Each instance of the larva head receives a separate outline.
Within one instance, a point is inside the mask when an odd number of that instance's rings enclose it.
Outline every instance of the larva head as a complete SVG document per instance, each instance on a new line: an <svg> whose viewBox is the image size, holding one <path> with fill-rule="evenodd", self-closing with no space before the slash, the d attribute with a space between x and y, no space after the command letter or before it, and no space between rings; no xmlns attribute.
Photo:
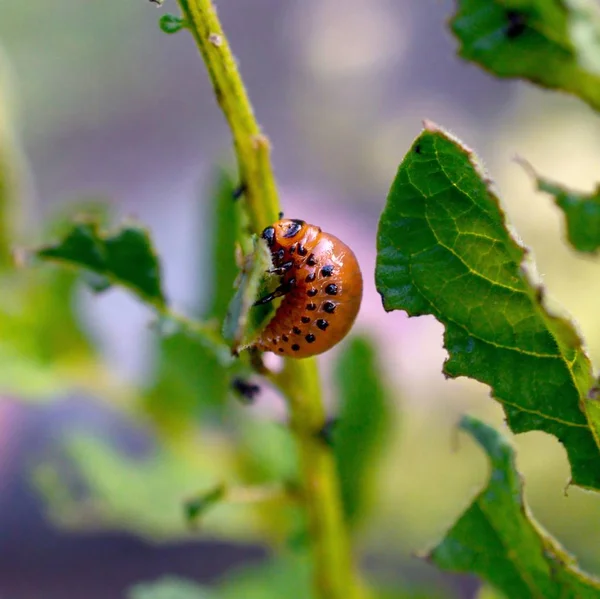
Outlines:
<svg viewBox="0 0 600 599"><path fill-rule="evenodd" d="M311 226L304 221L299 219L281 219L263 230L262 235L271 249L280 248L288 249L300 240L304 238L310 230Z"/></svg>

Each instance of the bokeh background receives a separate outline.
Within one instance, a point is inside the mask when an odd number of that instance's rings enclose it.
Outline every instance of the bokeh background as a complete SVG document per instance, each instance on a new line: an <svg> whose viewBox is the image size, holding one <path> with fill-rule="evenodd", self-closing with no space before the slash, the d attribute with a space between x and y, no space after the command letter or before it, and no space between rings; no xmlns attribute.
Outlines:
<svg viewBox="0 0 600 599"><path fill-rule="evenodd" d="M480 590L473 580L440 575L411 556L438 540L486 479L486 460L468 440L454 436L455 421L466 411L502 427L502 412L483 385L468 381L443 379L442 327L434 319L384 313L373 282L377 220L398 165L425 117L451 130L477 151L498 186L509 220L532 251L551 302L576 320L596 364L600 358L599 264L576 255L565 245L562 219L548 198L534 191L532 181L513 159L517 154L562 183L587 191L597 183L600 148L600 120L580 101L518 82L500 81L456 57L456 43L445 26L453 3L443 0L219 0L218 7L260 121L273 144L273 157L286 215L313 221L351 243L359 258L366 278L365 302L355 329L375 339L394 407L394 428L374 469L378 483L371 510L357 537L367 569L384 582L450 597L474 597ZM79 384L57 384L56 376L0 362L0 595L8 599L125 597L129 585L174 574L207 584L265 560L264 531L244 506L210 513L199 532L189 533L181 515L181 498L225 473L231 458L224 429L203 427L201 444L186 443L191 432L172 434L138 416L131 406L132 392L155 375L155 349L149 311L124 292L115 289L96 297L78 286L72 310L99 353L103 374L74 376ZM210 268L210 190L216 164L231 164L230 137L192 39L185 31L168 37L156 25L163 11L178 12L172 0L160 10L147 1L3 0L0 4L0 133L19 177L20 229L24 241L40 235L42 222L84 200L105 200L117 219L132 215L149 226L162 260L169 299L184 312L191 308ZM533 513L590 571L600 575L600 499L568 485L569 469L563 449L553 437L530 432L515 439ZM235 417L276 423L284 415L280 402L267 391L255 405ZM320 360L328 383L337 348ZM50 310L51 300L41 294L37 310ZM138 465L119 456L153 458ZM334 393L330 393L330 410L335 413Z"/></svg>

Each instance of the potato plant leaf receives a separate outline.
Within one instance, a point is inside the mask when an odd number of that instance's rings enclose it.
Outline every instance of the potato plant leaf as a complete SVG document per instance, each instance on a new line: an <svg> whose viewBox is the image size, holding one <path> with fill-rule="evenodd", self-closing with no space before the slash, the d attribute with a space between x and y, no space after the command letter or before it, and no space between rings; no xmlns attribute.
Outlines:
<svg viewBox="0 0 600 599"><path fill-rule="evenodd" d="M600 582L579 570L573 558L535 522L524 501L522 479L515 466L515 452L509 441L491 427L471 417L464 417L460 427L471 435L484 450L489 458L491 471L487 485L475 498L470 506L430 554L429 558L443 569L477 574L495 586L507 596L522 599L596 599L600 597Z"/></svg>
<svg viewBox="0 0 600 599"><path fill-rule="evenodd" d="M493 397L503 404L509 425L515 433L538 430L554 435L565 446L571 466L572 482L582 487L600 489L600 455L596 441L600 427L599 405L588 394L594 383L590 363L572 323L548 312L543 303L543 289L532 284L523 266L526 251L509 233L497 198L488 187L488 183L475 164L473 153L430 122L400 165L379 224L376 282L386 310L405 310L410 316L433 315L445 326L444 345L450 354L443 371L450 377L466 376L490 385Z"/></svg>
<svg viewBox="0 0 600 599"><path fill-rule="evenodd" d="M594 0L457 0L457 10L450 22L451 29L460 42L459 53L461 57L477 63L498 77L525 79L547 88L558 89L576 95L596 109L600 111L600 8Z"/></svg>
<svg viewBox="0 0 600 599"><path fill-rule="evenodd" d="M41 259L58 262L87 270L107 279L112 283L122 285L128 288L145 301L160 307L164 306L165 300L161 284L160 264L147 231L136 224L129 224L110 234L101 232L97 223L93 221L75 223L62 239L56 244L40 248L35 253Z"/></svg>
<svg viewBox="0 0 600 599"><path fill-rule="evenodd" d="M600 247L600 185L592 192L587 194L571 190L549 179L537 175L529 164L520 160L526 170L532 174L536 182L538 190L553 196L556 204L563 212L565 216L568 240L575 250L585 253L595 253Z"/></svg>
<svg viewBox="0 0 600 599"><path fill-rule="evenodd" d="M267 290L265 278L265 272L272 268L271 255L265 242L257 239L252 253L247 256L240 275L238 288L230 303L223 327L223 336L231 345L232 351L237 352L250 346L273 314L274 309L273 302L259 306L254 306L256 299Z"/></svg>
<svg viewBox="0 0 600 599"><path fill-rule="evenodd" d="M391 412L386 391L373 346L367 338L354 336L346 346L336 365L336 375L340 402L338 415L339 419L334 431L333 443L341 487L341 492L345 515L348 522L354 526L363 514L369 499L367 494L376 490L371 479L376 472L376 459L391 418Z"/></svg>

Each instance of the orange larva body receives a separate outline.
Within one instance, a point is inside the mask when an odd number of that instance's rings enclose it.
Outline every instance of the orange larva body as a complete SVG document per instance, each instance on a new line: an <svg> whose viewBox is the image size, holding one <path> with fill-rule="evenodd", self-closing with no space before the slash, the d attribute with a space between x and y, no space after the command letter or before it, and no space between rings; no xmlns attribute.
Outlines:
<svg viewBox="0 0 600 599"><path fill-rule="evenodd" d="M262 333L256 344L259 349L297 358L305 358L325 352L345 337L351 328L358 313L362 298L363 284L360 268L352 250L335 236L325 233L318 227L299 220L281 219L262 233L272 252L274 266L282 270L282 285L285 295L273 318Z"/></svg>

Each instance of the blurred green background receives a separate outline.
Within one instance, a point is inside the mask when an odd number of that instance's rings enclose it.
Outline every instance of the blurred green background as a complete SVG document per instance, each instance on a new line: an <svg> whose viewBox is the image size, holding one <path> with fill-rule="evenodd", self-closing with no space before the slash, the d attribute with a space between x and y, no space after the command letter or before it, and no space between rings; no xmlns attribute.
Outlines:
<svg viewBox="0 0 600 599"><path fill-rule="evenodd" d="M502 427L502 411L480 383L442 378L442 327L431 318L408 319L402 314L384 314L373 280L377 220L396 169L425 117L453 131L478 152L498 186L509 219L532 252L552 303L575 318L595 363L600 357L599 279L597 261L576 256L566 245L560 214L512 159L518 154L563 184L590 190L597 182L600 147L600 120L580 101L517 82L499 81L455 57L455 43L445 26L453 3L440 0L220 0L218 7L260 121L271 139L285 214L314 222L350 243L358 255L365 277L365 299L354 333L373 341L391 407L385 439L368 464L368 508L353 530L367 571L383 587L419 590L426 596L473 597L480 591L475 580L440 575L411 556L439 539L486 478L487 462L473 443L455 435L454 425L464 411ZM294 471L293 447L282 424L286 415L280 399L266 387L253 407L243 406L232 397L227 376L194 341L177 334L158 340L149 311L120 289L94 296L69 273L43 266L27 271L3 271L0 312L0 594L14 599L124 596L130 585L175 574L207 585L223 579L225 597L279 597L305 566L292 561L268 563L266 544L288 547L295 519L285 507L222 505L207 513L198 531L189 531L183 518L182 501L220 482L273 481ZM53 239L65 218L106 200L112 221L132 214L150 228L161 258L167 296L183 313L215 315L223 301L216 299L212 255L215 247L217 180L215 164L230 164L230 139L194 44L186 32L166 37L156 25L161 13L177 8L168 0L161 11L145 0L105 0L101 2L3 0L0 6L0 156L7 174L14 243L22 246ZM600 575L600 500L568 485L569 470L564 451L554 438L532 432L515 439L532 513L592 572ZM336 383L353 351L351 339L320 359L332 415L343 392ZM134 599L151 597L139 586Z"/></svg>

